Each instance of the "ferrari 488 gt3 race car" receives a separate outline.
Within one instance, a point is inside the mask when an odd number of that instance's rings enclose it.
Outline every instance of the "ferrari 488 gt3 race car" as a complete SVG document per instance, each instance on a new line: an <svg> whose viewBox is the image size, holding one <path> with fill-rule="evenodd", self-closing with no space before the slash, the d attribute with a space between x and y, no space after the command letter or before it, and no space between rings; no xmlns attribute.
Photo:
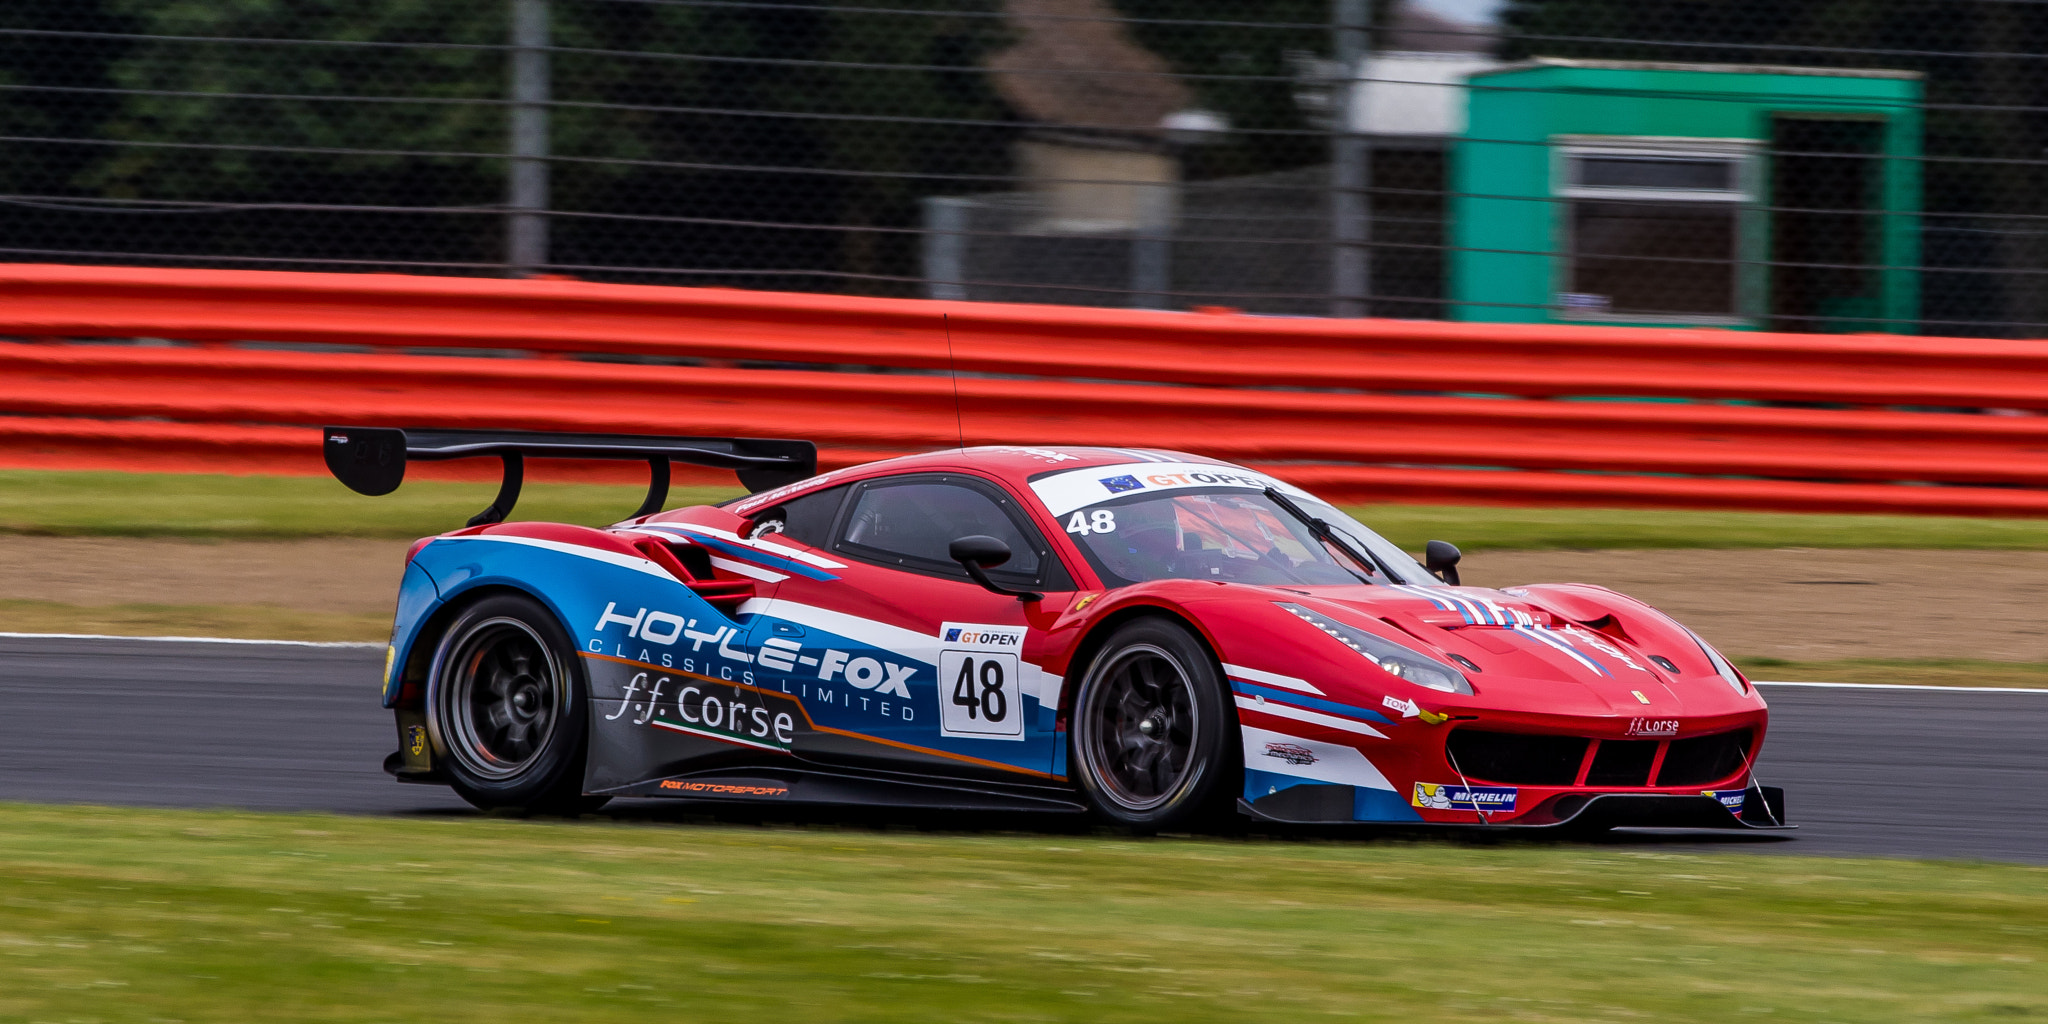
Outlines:
<svg viewBox="0 0 2048 1024"><path fill-rule="evenodd" d="M507 468L499 499L467 528L416 542L405 567L382 693L401 740L385 767L403 781L445 783L478 807L573 813L617 796L1087 813L1139 831L1184 827L1234 812L1272 822L1549 826L1783 827L1782 793L1756 785L1751 768L1766 729L1767 705L1746 679L1697 635L1645 604L1596 586L1556 583L1498 590L1458 586L1456 548L1432 541L1425 566L1330 504L1264 473L1181 453L1103 448L976 447L901 458L815 475L815 448L799 441L327 428L323 446L334 474L363 494L389 493L411 460L498 456ZM647 459L655 482L638 514L609 528L502 520L517 498L524 456ZM661 511L672 461L736 469L753 494L720 504Z"/></svg>

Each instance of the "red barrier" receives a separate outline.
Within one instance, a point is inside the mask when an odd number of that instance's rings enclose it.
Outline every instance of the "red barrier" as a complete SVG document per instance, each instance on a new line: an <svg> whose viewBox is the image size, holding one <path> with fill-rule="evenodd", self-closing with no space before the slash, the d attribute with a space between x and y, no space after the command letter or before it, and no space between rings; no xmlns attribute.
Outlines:
<svg viewBox="0 0 2048 1024"><path fill-rule="evenodd" d="M968 442L1096 443L1185 449L1259 465L1343 499L1632 504L2032 515L2048 512L2048 417L2048 347L2036 342L1280 318L883 299L538 281L108 268L0 267L0 334L46 339L171 338L199 346L0 343L0 464L318 472L316 438L291 426L332 422L814 437L832 465L957 442L944 324L950 324ZM420 347L550 359L404 354ZM1910 411L1885 406L1940 406L2030 414ZM1808 409L1698 399L1825 403ZM1620 395L1688 401L1559 401Z"/></svg>

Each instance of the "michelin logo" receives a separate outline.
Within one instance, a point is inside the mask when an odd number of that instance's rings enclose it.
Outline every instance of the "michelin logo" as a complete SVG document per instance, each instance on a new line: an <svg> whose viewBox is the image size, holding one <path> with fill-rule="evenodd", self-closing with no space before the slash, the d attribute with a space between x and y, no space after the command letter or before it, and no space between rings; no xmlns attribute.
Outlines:
<svg viewBox="0 0 2048 1024"><path fill-rule="evenodd" d="M1703 791L1703 795L1714 797L1734 815L1740 816L1744 807L1747 790L1708 791Z"/></svg>
<svg viewBox="0 0 2048 1024"><path fill-rule="evenodd" d="M1515 810L1518 789L1505 787L1492 788L1442 784L1418 783L1414 785L1411 802L1414 807L1441 810L1471 810L1491 812L1510 812Z"/></svg>

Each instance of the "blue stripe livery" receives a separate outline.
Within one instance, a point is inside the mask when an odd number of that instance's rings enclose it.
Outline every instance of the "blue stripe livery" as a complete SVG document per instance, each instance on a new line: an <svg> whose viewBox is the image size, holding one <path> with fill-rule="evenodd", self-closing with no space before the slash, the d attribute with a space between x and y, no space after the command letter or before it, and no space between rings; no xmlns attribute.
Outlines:
<svg viewBox="0 0 2048 1024"><path fill-rule="evenodd" d="M1297 691L1275 688L1232 679L1231 684L1234 691L1249 696L1259 696L1297 706L1376 723L1392 724L1392 720L1373 710L1314 697Z"/></svg>

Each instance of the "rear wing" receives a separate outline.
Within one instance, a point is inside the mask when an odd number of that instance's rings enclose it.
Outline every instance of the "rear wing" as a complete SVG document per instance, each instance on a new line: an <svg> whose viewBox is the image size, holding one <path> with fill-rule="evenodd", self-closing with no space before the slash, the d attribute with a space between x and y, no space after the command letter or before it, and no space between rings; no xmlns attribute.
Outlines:
<svg viewBox="0 0 2048 1024"><path fill-rule="evenodd" d="M526 456L583 459L645 460L650 466L648 494L633 518L659 512L668 495L671 462L737 470L739 481L753 493L806 479L816 474L816 447L809 441L747 438L676 437L512 431L323 427L323 452L327 466L337 479L359 494L378 496L393 492L402 482L407 462L495 456L503 460L504 474L499 493L491 505L468 521L469 526L500 522L513 510L523 483L523 463Z"/></svg>

